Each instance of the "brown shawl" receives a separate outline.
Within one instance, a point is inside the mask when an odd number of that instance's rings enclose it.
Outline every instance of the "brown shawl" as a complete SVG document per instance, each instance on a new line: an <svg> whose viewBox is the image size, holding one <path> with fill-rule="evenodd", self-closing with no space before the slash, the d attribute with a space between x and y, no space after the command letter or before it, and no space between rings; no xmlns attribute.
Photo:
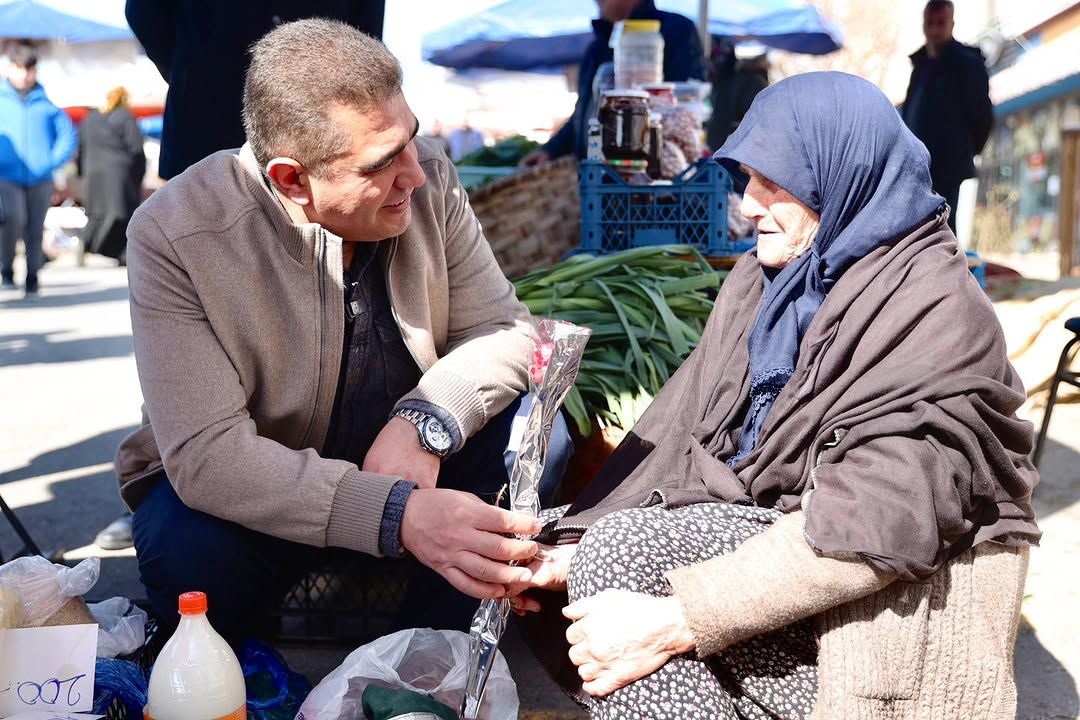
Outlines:
<svg viewBox="0 0 1080 720"><path fill-rule="evenodd" d="M1032 443L1032 425L1014 415L1024 398L1022 384L1007 359L1003 334L989 301L968 272L964 255L939 214L894 245L878 248L847 270L829 293L802 340L794 374L776 400L753 452L730 469L723 461L735 453L749 386L747 339L762 293L761 270L754 254L744 256L725 281L701 342L562 520L548 531L563 542L574 538L598 518L620 509L662 502L673 507L699 502L753 503L786 511L805 509L805 538L819 554L836 557L858 557L905 580L924 579L967 548L989 539L1013 545L1036 544L1040 535L1029 499L1038 475L1028 458Z"/></svg>

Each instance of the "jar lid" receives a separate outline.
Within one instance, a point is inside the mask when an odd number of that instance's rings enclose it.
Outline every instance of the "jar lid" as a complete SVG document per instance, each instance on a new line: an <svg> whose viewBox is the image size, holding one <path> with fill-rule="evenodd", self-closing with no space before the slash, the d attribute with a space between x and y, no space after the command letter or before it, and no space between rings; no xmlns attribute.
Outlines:
<svg viewBox="0 0 1080 720"><path fill-rule="evenodd" d="M662 23L658 20L624 20L622 26L624 32L660 32Z"/></svg>
<svg viewBox="0 0 1080 720"><path fill-rule="evenodd" d="M658 83L639 84L637 87L647 92L652 93L673 92L675 91L676 83L672 82L660 82Z"/></svg>
<svg viewBox="0 0 1080 720"><path fill-rule="evenodd" d="M643 99L647 100L650 96L649 93L643 90L621 89L604 90L601 94L601 99L612 98L620 98Z"/></svg>

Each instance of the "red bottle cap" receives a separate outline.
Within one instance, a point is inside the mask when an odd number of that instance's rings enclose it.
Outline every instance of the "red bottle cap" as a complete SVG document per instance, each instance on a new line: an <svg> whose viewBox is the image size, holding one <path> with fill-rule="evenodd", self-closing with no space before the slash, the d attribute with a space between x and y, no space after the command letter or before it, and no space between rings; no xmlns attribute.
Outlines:
<svg viewBox="0 0 1080 720"><path fill-rule="evenodd" d="M183 593L179 597L179 613L182 615L190 615L205 614L207 611L207 598L205 593L197 591Z"/></svg>

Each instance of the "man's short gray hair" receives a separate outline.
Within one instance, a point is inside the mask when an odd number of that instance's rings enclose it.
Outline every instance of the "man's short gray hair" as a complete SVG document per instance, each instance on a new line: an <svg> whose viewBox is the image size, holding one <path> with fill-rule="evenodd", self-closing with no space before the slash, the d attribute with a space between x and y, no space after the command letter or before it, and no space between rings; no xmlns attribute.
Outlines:
<svg viewBox="0 0 1080 720"><path fill-rule="evenodd" d="M253 44L250 50L251 60L246 76L243 100L243 118L247 139L256 158L263 166L274 157L285 156L294 159L316 176L324 177L329 174L328 165L336 158L348 152L352 139L330 120L329 111L338 104L363 112L401 93L402 75L399 63L381 42L342 22L324 19L305 19L281 25Z"/></svg>

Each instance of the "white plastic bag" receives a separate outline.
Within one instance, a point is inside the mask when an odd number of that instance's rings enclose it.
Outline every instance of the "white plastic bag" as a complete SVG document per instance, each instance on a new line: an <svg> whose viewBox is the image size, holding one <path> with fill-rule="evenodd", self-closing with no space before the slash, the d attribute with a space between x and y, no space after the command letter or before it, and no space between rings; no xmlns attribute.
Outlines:
<svg viewBox="0 0 1080 720"><path fill-rule="evenodd" d="M462 702L469 666L469 635L457 631L422 629L410 629L387 635L357 649L346 658L342 665L321 681L306 698L295 720L353 720L363 717L362 694L367 687L373 684L395 689L407 689L427 694L453 709L459 708ZM516 720L519 704L515 685L505 660L499 652L493 665L481 706L480 720Z"/></svg>
<svg viewBox="0 0 1080 720"><path fill-rule="evenodd" d="M97 652L99 658L111 658L132 653L139 649L145 643L145 627L148 617L146 612L125 597L114 597L101 602L87 605L99 626Z"/></svg>
<svg viewBox="0 0 1080 720"><path fill-rule="evenodd" d="M90 590L97 581L100 573L100 560L96 556L86 559L73 568L55 564L40 556L29 556L18 558L0 566L0 580L13 589L20 596L22 607L22 627L38 627L56 613L69 599L83 595Z"/></svg>

